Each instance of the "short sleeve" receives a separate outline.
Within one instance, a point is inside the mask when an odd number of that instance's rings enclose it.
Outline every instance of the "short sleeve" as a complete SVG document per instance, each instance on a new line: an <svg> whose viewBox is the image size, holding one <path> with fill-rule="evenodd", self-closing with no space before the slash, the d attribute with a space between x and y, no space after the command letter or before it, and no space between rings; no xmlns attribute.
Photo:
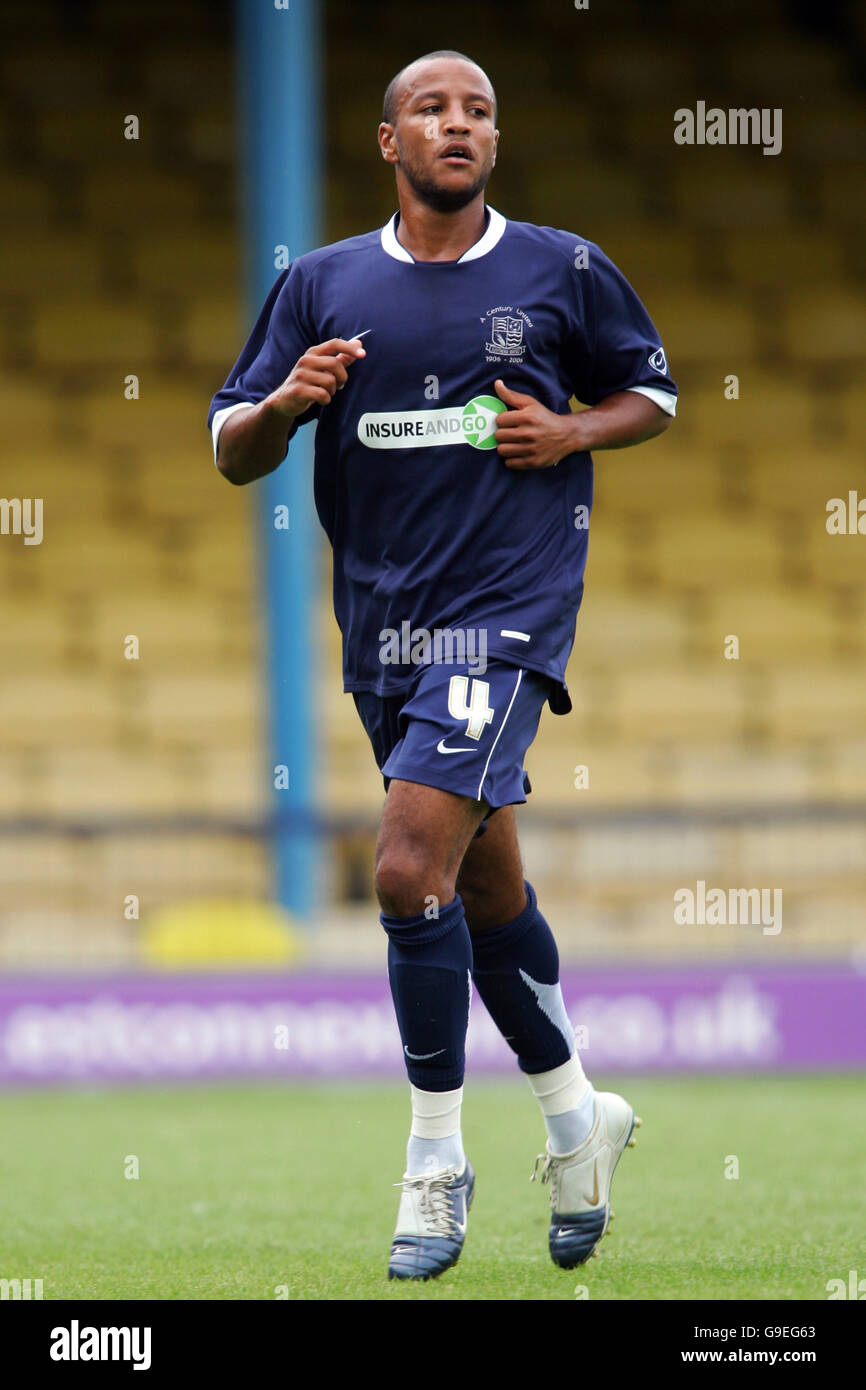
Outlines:
<svg viewBox="0 0 866 1390"><path fill-rule="evenodd" d="M618 392L631 389L647 396L673 416L676 406L677 388L670 374L660 336L641 300L621 272L597 245L586 241L588 255L582 283L580 336L582 351L575 354L574 393L581 403L591 406Z"/></svg>
<svg viewBox="0 0 866 1390"><path fill-rule="evenodd" d="M257 404L264 399L283 382L299 358L318 341L309 311L307 280L300 265L296 263L289 269L281 272L267 297L255 325L220 391L213 397L208 414L208 425L212 432L216 457L219 430L224 421L235 409ZM320 406L313 406L293 421L289 434L290 439L297 428L318 416Z"/></svg>

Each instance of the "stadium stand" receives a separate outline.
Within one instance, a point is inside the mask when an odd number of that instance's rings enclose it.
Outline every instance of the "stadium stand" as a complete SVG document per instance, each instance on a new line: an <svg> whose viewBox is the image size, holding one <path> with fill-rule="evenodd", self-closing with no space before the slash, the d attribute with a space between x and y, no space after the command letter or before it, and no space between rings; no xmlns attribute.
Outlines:
<svg viewBox="0 0 866 1390"><path fill-rule="evenodd" d="M533 6L532 44L516 64L504 4L497 32L469 45L499 88L502 138L491 202L508 216L568 227L600 243L648 301L681 391L680 417L668 434L637 450L599 455L585 605L569 674L575 709L567 720L546 715L528 766L535 788L524 830L528 864L572 954L640 950L661 938L672 950L730 951L731 941L696 942L669 920L672 887L716 871L786 884L786 948L819 951L853 946L866 906L864 537L827 535L826 502L864 484L864 196L856 149L866 103L837 40L799 34L783 5L765 5L750 53L732 47L722 22L708 36L700 7L671 2L662 43L655 14L633 0L607 18L604 43L565 50L581 20L562 4ZM123 896L134 891L151 907L197 893L266 896L271 888L266 839L255 829L267 810L263 650L252 502L214 475L203 416L243 338L229 6L196 0L150 5L114 0L90 5L4 5L0 65L3 416L7 443L4 496L44 497L43 544L0 535L0 589L5 594L0 685L0 799L3 809L0 963L135 960L137 923L123 920ZM389 175L378 168L374 137L384 83L420 46L400 4L368 6L327 3L326 238L331 241L385 222L394 207ZM325 953L357 949L340 925L371 916L369 849L382 788L350 698L343 696L324 542L318 607L323 753L320 808L343 825L333 840ZM784 153L679 147L672 141L673 111L717 91L736 104L784 108ZM140 140L123 139L127 114L140 115ZM139 377L140 399L124 398L126 375ZM589 790L574 787L576 766L589 768ZM739 637L739 659L724 658L728 636ZM141 643L137 661L124 657L130 635Z"/></svg>

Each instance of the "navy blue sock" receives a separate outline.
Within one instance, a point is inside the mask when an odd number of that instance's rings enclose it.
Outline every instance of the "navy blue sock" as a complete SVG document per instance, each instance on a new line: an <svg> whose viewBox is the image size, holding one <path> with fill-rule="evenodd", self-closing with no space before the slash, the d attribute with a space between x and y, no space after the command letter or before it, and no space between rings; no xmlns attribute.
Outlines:
<svg viewBox="0 0 866 1390"><path fill-rule="evenodd" d="M574 1052L574 1034L563 1003L559 982L559 957L552 931L538 908L534 888L526 882L528 902L523 912L510 922L472 935L474 983L496 1025L517 1056L520 1069L530 1075L551 1070L567 1062Z"/></svg>
<svg viewBox="0 0 866 1390"><path fill-rule="evenodd" d="M437 1092L457 1089L463 1084L471 983L472 947L460 895L440 910L438 918L427 919L423 914L402 919L382 914L380 919L389 939L388 954L389 979L410 1082L421 1090Z"/></svg>

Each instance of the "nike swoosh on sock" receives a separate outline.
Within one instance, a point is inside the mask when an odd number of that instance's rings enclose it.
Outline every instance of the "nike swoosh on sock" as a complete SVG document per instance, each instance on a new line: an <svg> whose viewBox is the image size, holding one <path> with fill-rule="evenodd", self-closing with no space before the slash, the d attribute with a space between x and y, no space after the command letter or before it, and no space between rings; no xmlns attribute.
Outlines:
<svg viewBox="0 0 866 1390"><path fill-rule="evenodd" d="M560 1032L570 1049L574 1047L574 1034L572 1026L564 1007L559 984L544 984L535 980L521 968L519 973L524 982L534 993L540 1010Z"/></svg>

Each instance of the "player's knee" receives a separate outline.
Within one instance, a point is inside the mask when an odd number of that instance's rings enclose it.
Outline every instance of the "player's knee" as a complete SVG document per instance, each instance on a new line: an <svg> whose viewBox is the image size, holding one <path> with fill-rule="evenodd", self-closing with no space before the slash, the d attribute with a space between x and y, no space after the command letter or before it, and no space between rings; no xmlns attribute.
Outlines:
<svg viewBox="0 0 866 1390"><path fill-rule="evenodd" d="M498 899L501 894L501 884L476 865L466 865L465 860L457 878L456 891L460 894L468 927L470 932L488 929L499 925L504 920L501 916L501 906Z"/></svg>
<svg viewBox="0 0 866 1390"><path fill-rule="evenodd" d="M453 898L453 888L449 891L441 872L424 854L402 851L385 853L377 862L375 876L375 887L380 906L387 915L399 917L415 916L424 912L433 897L441 904Z"/></svg>
<svg viewBox="0 0 866 1390"><path fill-rule="evenodd" d="M471 932L478 924L483 922L484 914L484 894L471 884L466 882L462 875L458 875L456 890L460 895L468 928Z"/></svg>
<svg viewBox="0 0 866 1390"><path fill-rule="evenodd" d="M468 930L472 933L482 932L502 925L501 914L486 901L480 898L473 898L470 894L468 902L461 891L461 897L464 902L464 909Z"/></svg>

